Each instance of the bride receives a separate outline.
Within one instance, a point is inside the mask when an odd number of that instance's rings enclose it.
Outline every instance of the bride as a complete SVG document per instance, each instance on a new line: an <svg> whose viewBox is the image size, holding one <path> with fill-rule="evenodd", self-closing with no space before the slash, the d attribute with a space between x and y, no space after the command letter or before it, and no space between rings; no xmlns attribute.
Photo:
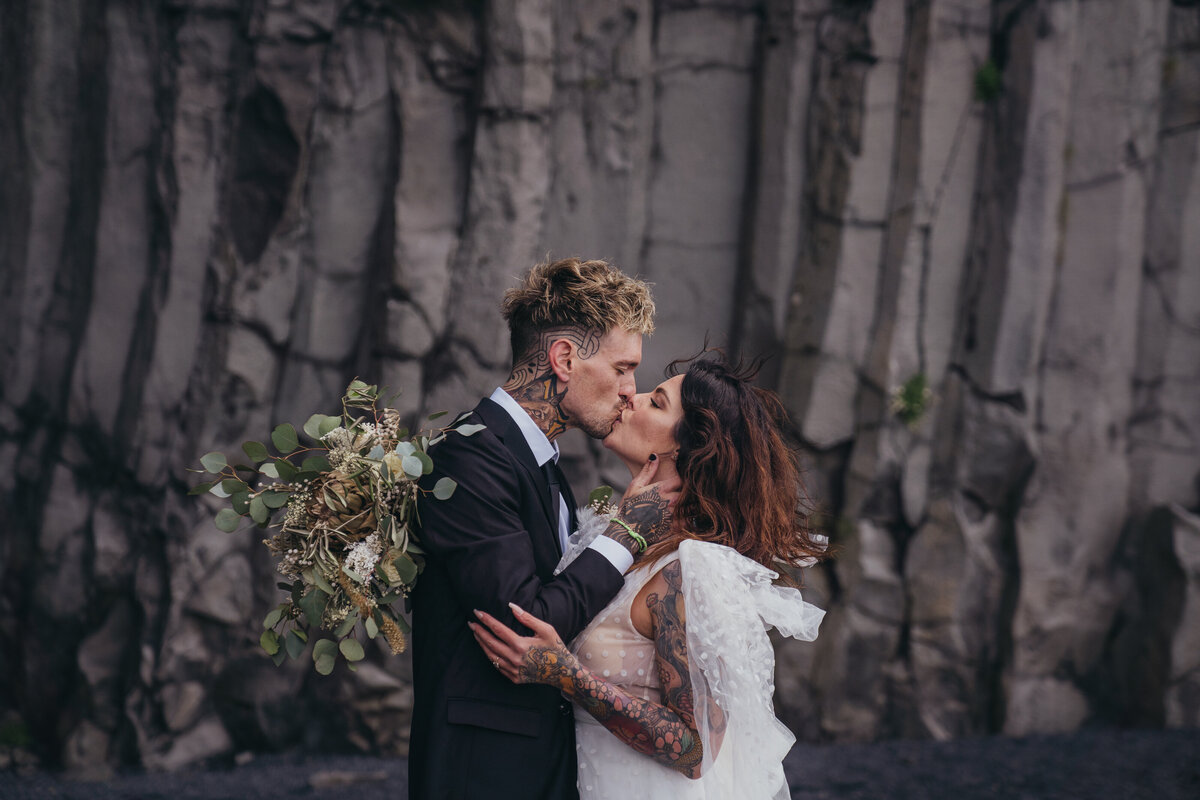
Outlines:
<svg viewBox="0 0 1200 800"><path fill-rule="evenodd" d="M774 655L766 630L812 641L824 612L803 601L797 588L780 583L772 564L808 565L825 556L824 538L811 534L796 510L802 492L795 458L781 438L782 405L774 394L751 385L752 374L716 359L703 359L634 400L603 442L636 474L647 461L659 459L657 480L673 465L683 481L669 535L639 555L616 599L567 648L552 627L513 605L516 619L534 634L524 638L482 611L471 629L492 662L511 682L550 684L575 702L579 789L582 800L637 797L692 798L788 798L781 761L795 739L775 716L772 707ZM586 512L559 569L609 523L611 515Z"/></svg>

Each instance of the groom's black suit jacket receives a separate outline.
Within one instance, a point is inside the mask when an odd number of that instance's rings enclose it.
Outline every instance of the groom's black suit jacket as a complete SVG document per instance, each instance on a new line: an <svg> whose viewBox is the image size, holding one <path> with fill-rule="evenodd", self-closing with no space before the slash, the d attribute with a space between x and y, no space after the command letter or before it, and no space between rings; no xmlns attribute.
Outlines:
<svg viewBox="0 0 1200 800"><path fill-rule="evenodd" d="M468 438L452 433L430 451L436 468L420 484L428 490L444 475L459 483L452 498L442 502L426 494L419 503L421 546L427 551L426 565L412 594L414 681L414 705L409 762L410 800L453 798L571 798L577 796L574 728L571 705L551 686L510 684L490 663L466 626L475 609L485 610L523 634L506 603L512 602L553 625L567 643L618 593L624 578L608 560L589 548L556 578L552 571L561 557L557 511L552 507L549 483L514 420L495 402L485 398L462 424L484 423L488 428ZM563 492L574 521L574 504L564 483Z"/></svg>

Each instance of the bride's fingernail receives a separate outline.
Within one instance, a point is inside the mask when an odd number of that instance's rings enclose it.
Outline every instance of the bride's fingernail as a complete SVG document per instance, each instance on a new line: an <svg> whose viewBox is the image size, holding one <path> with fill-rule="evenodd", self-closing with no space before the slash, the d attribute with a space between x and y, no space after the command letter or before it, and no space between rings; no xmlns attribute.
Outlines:
<svg viewBox="0 0 1200 800"><path fill-rule="evenodd" d="M508 604L511 609L516 613L521 614L525 614L526 612L516 604L512 602L508 603Z"/></svg>
<svg viewBox="0 0 1200 800"><path fill-rule="evenodd" d="M482 613L479 609L474 609L473 612L477 618L482 619Z"/></svg>

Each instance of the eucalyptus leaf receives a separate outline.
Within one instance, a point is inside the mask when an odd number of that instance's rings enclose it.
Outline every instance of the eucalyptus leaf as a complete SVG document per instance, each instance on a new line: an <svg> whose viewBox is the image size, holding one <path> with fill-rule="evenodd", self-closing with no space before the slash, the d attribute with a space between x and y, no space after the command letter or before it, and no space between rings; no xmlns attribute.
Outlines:
<svg viewBox="0 0 1200 800"><path fill-rule="evenodd" d="M342 566L342 570L346 575L359 584L366 584L366 578L359 573L343 564Z"/></svg>
<svg viewBox="0 0 1200 800"><path fill-rule="evenodd" d="M408 455L403 457L402 462L402 470L410 477L415 479L421 476L423 472L423 465L420 459L415 455Z"/></svg>
<svg viewBox="0 0 1200 800"><path fill-rule="evenodd" d="M411 455L418 449L410 441L399 441L395 449L396 454L402 457Z"/></svg>
<svg viewBox="0 0 1200 800"><path fill-rule="evenodd" d="M299 443L297 434L295 428L289 423L284 423L279 425L272 431L271 438L273 444L280 453L285 455L294 451L299 448Z"/></svg>
<svg viewBox="0 0 1200 800"><path fill-rule="evenodd" d="M232 508L223 508L216 514L215 521L216 527L224 532L231 533L237 529L241 521L241 517Z"/></svg>
<svg viewBox="0 0 1200 800"><path fill-rule="evenodd" d="M309 437L319 440L321 436L320 429L320 424L325 418L324 414L315 413L303 424L302 429Z"/></svg>
<svg viewBox="0 0 1200 800"><path fill-rule="evenodd" d="M248 441L243 443L242 448L246 454L252 461L259 462L266 460L269 456L268 452L265 446L259 442L255 441Z"/></svg>
<svg viewBox="0 0 1200 800"><path fill-rule="evenodd" d="M342 425L343 419L339 416L328 416L320 423L318 431L321 437L325 436L329 432Z"/></svg>
<svg viewBox="0 0 1200 800"><path fill-rule="evenodd" d="M306 642L298 636L295 630L288 632L285 638L285 647L290 658L294 659L299 658L302 654L306 646Z"/></svg>
<svg viewBox="0 0 1200 800"><path fill-rule="evenodd" d="M239 492L248 490L249 486L242 480L235 478L228 478L221 481L221 488L231 495Z"/></svg>
<svg viewBox="0 0 1200 800"><path fill-rule="evenodd" d="M416 579L419 573L419 568L415 561L405 554L403 554L392 562L400 576L401 582L411 586Z"/></svg>
<svg viewBox="0 0 1200 800"><path fill-rule="evenodd" d="M347 661L346 667L352 672L358 672L358 664L353 662Z"/></svg>
<svg viewBox="0 0 1200 800"><path fill-rule="evenodd" d="M282 617L282 608L276 608L267 615L263 622L263 628L268 629L274 628L278 624Z"/></svg>
<svg viewBox="0 0 1200 800"><path fill-rule="evenodd" d="M432 414L427 417L428 421L433 421L438 419L448 414L448 411L439 411Z"/></svg>
<svg viewBox="0 0 1200 800"><path fill-rule="evenodd" d="M279 479L285 481L292 481L299 470L288 460L281 458L277 458L272 462L276 469L276 474Z"/></svg>
<svg viewBox="0 0 1200 800"><path fill-rule="evenodd" d="M346 636L355 626L357 618L355 615L349 615L342 622L335 631L334 635L339 638Z"/></svg>
<svg viewBox="0 0 1200 800"><path fill-rule="evenodd" d="M432 472L434 465L432 460L424 451L418 451L413 455L420 460L422 464L422 474L427 475Z"/></svg>
<svg viewBox="0 0 1200 800"><path fill-rule="evenodd" d="M262 496L264 504L270 509L277 509L286 505L290 497L290 493L282 491L265 491Z"/></svg>
<svg viewBox="0 0 1200 800"><path fill-rule="evenodd" d="M206 471L215 474L219 474L227 465L226 457L222 453L213 451L203 455L200 460Z"/></svg>
<svg viewBox="0 0 1200 800"><path fill-rule="evenodd" d="M210 493L219 498L230 498L230 493L223 488L222 483L224 482L217 482L210 488Z"/></svg>
<svg viewBox="0 0 1200 800"><path fill-rule="evenodd" d="M339 649L342 655L350 662L358 661L363 659L365 655L362 645L356 640L351 638L340 640Z"/></svg>
<svg viewBox="0 0 1200 800"><path fill-rule="evenodd" d="M292 631L301 641L307 643L309 638L307 633L302 629L297 628Z"/></svg>
<svg viewBox="0 0 1200 800"><path fill-rule="evenodd" d="M322 591L331 596L334 594L334 590L320 569L313 569L311 575L311 582Z"/></svg>
<svg viewBox="0 0 1200 800"><path fill-rule="evenodd" d="M332 673L335 665L335 658L331 656L322 656L314 659L316 671L320 674L326 676Z"/></svg>
<svg viewBox="0 0 1200 800"><path fill-rule="evenodd" d="M215 484L215 482L208 482L199 484L191 488L188 492L188 496L200 495L209 491Z"/></svg>
<svg viewBox="0 0 1200 800"><path fill-rule="evenodd" d="M260 637L260 646L270 655L274 656L279 650L280 645L277 634L272 630L265 630Z"/></svg>
<svg viewBox="0 0 1200 800"><path fill-rule="evenodd" d="M299 605L310 627L317 628L321 626L329 595L322 591L314 589L304 594L299 600Z"/></svg>
<svg viewBox="0 0 1200 800"><path fill-rule="evenodd" d="M379 631L378 625L373 616L372 617L368 617L364 624L365 629L367 634L370 639L375 639Z"/></svg>
<svg viewBox="0 0 1200 800"><path fill-rule="evenodd" d="M329 656L336 657L338 650L337 643L330 639L322 638L315 643L313 651L314 658L322 656Z"/></svg>
<svg viewBox="0 0 1200 800"><path fill-rule="evenodd" d="M241 491L230 496L230 501L232 509L240 515L244 515L248 513L249 509L249 491Z"/></svg>
<svg viewBox="0 0 1200 800"><path fill-rule="evenodd" d="M287 654L286 649L282 649L270 658L276 667L280 666L287 658Z"/></svg>
<svg viewBox="0 0 1200 800"><path fill-rule="evenodd" d="M455 429L458 433L465 437L471 436L487 428L487 426L483 424L466 424Z"/></svg>
<svg viewBox="0 0 1200 800"><path fill-rule="evenodd" d="M375 444L368 453L367 457L374 460L379 460L383 458L385 451L381 445Z"/></svg>
<svg viewBox="0 0 1200 800"><path fill-rule="evenodd" d="M592 490L589 494L587 501L587 505L592 506L604 505L609 503L614 491L611 486L601 485Z"/></svg>
<svg viewBox="0 0 1200 800"><path fill-rule="evenodd" d="M303 460L301 469L304 471L322 472L331 471L331 466L327 458L322 455L313 455Z"/></svg>
<svg viewBox="0 0 1200 800"><path fill-rule="evenodd" d="M262 474L272 478L279 479L279 474L275 462L269 461L261 465L259 472Z"/></svg>
<svg viewBox="0 0 1200 800"><path fill-rule="evenodd" d="M250 516L253 521L259 524L265 523L269 518L270 514L270 510L266 505L261 494L250 499L249 512Z"/></svg>
<svg viewBox="0 0 1200 800"><path fill-rule="evenodd" d="M457 487L457 483L452 479L448 477L443 477L436 482L433 491L434 497L440 500L446 500L450 498Z"/></svg>

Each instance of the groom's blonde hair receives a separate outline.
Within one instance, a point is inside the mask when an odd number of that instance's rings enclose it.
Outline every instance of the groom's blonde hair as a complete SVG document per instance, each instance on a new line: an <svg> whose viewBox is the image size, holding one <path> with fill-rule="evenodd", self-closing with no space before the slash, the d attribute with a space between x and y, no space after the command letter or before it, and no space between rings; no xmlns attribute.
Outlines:
<svg viewBox="0 0 1200 800"><path fill-rule="evenodd" d="M519 285L506 291L500 308L509 326L514 364L523 360L542 339L541 334L551 329L566 327L596 331L602 335L613 329L648 335L653 332L655 307L648 284L625 274L603 260L584 260L573 257L536 265L526 275Z"/></svg>

